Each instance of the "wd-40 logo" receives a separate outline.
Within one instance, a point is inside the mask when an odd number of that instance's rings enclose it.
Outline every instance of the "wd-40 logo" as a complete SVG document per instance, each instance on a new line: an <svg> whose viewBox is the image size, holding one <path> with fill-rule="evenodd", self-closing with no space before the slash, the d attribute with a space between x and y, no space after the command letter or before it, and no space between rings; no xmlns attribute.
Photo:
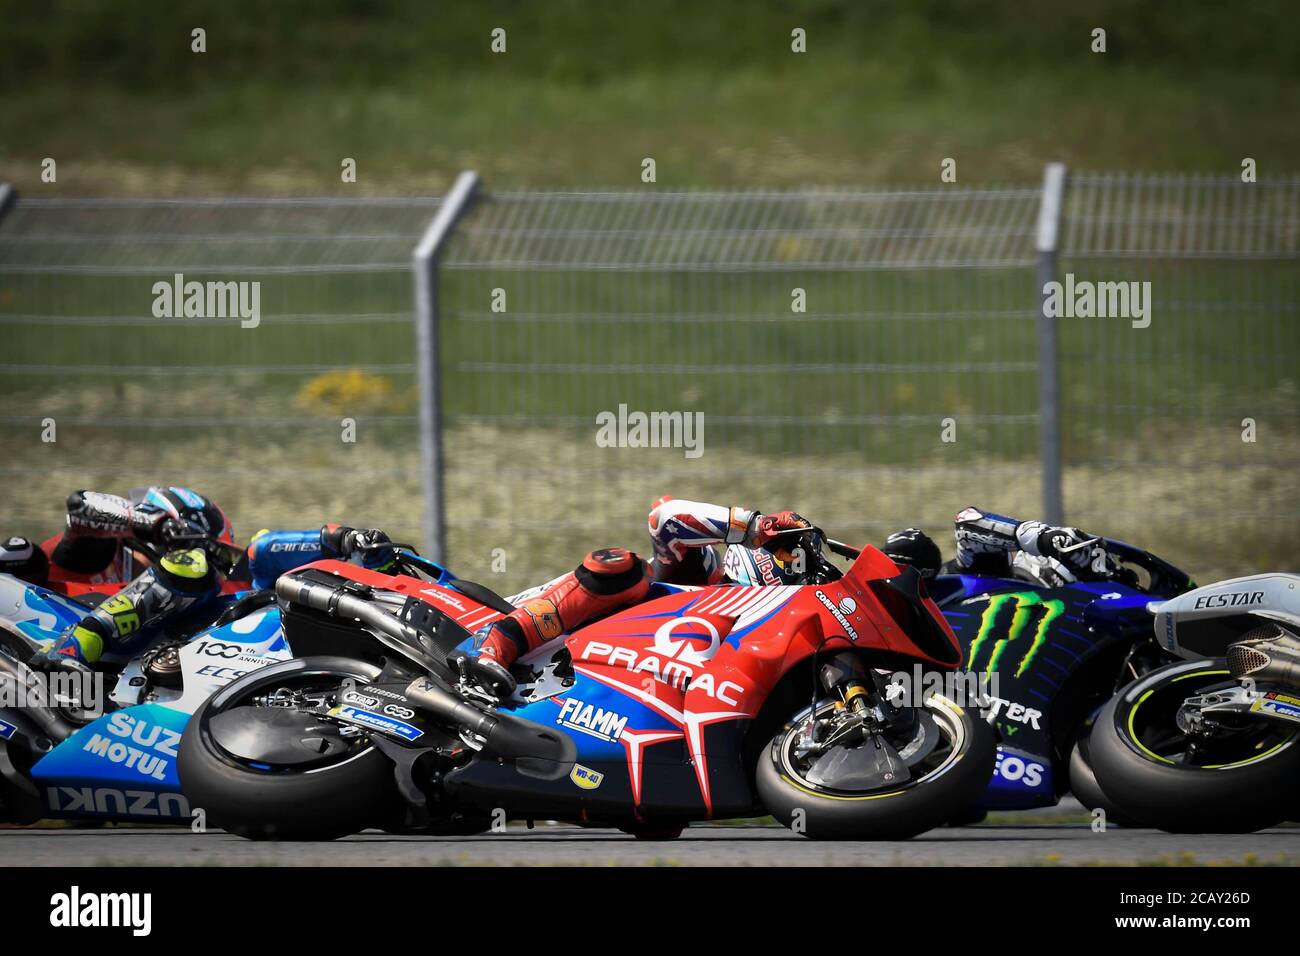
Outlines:
<svg viewBox="0 0 1300 956"><path fill-rule="evenodd" d="M1029 668L1045 640L1050 626L1065 610L1064 602L1057 599L1044 600L1037 591L992 595L982 617L978 633L969 650L967 669L975 671L984 648L998 632L1003 635L991 641L991 648L984 671L990 674L999 669L1010 646L1015 644L1025 633L1033 618L1037 620L1032 639L1019 658L1014 675L1019 678Z"/></svg>

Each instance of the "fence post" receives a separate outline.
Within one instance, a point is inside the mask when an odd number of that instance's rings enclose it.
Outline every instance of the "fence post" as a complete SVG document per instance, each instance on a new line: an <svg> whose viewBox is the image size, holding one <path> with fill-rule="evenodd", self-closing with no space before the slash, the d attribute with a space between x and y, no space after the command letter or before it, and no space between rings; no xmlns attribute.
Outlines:
<svg viewBox="0 0 1300 956"><path fill-rule="evenodd" d="M480 182L477 172L465 171L460 174L443 200L413 253L414 292L416 320L416 354L420 399L421 484L425 508L424 529L424 553L432 560L443 564L446 560L441 380L440 374L437 271L439 254L456 223L474 197Z"/></svg>
<svg viewBox="0 0 1300 956"><path fill-rule="evenodd" d="M0 219L3 219L6 214L12 207L17 198L17 193L13 186L7 183L0 183Z"/></svg>
<svg viewBox="0 0 1300 956"><path fill-rule="evenodd" d="M1059 359L1058 320L1047 312L1045 286L1057 278L1059 236L1067 167L1062 163L1048 163L1045 169L1036 240L1037 262L1036 277L1039 306L1037 326L1039 380L1039 422L1042 501L1042 519L1051 524L1064 524L1062 477L1061 402Z"/></svg>

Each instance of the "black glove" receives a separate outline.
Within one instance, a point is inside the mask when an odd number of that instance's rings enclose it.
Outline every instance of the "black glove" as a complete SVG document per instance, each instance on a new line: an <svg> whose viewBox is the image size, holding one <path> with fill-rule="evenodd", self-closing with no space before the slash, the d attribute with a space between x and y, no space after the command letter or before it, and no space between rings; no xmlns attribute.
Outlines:
<svg viewBox="0 0 1300 956"><path fill-rule="evenodd" d="M327 526L321 528L321 544L323 553L330 557L346 560L358 553L380 551L384 550L384 545L391 545L391 538L381 529L356 529L345 526Z"/></svg>

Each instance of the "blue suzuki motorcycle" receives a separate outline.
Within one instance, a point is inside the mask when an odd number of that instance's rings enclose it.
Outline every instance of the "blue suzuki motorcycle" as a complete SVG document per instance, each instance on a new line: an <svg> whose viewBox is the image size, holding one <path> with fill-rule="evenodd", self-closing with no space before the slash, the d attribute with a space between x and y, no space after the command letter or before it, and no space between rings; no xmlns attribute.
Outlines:
<svg viewBox="0 0 1300 956"><path fill-rule="evenodd" d="M45 818L187 821L192 812L179 787L175 766L178 744L189 714L217 689L254 668L291 657L268 591L232 598L209 613L206 625L191 640L165 640L108 654L87 674L35 672L26 663L87 614L88 605L5 574L0 576L0 822L26 823ZM59 691L75 681L78 685L73 695Z"/></svg>

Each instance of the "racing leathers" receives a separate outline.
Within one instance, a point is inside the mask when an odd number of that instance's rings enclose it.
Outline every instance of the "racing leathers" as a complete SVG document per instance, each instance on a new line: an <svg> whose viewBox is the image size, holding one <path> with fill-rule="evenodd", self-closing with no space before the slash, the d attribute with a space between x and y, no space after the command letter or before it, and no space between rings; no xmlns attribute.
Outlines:
<svg viewBox="0 0 1300 956"><path fill-rule="evenodd" d="M1065 584L1087 575L1106 573L1105 553L1097 536L1088 535L1076 528L1052 526L1037 520L1022 521L967 506L954 519L957 555L953 571L1004 576L1010 573L1013 557L1022 552L1037 559L1034 573L1048 583Z"/></svg>
<svg viewBox="0 0 1300 956"><path fill-rule="evenodd" d="M151 489L140 503L98 492L76 491L68 498L68 527L73 543L88 539L136 539L156 547L161 556L117 593L101 602L38 658L38 663L82 667L96 663L105 653L150 643L165 632L184 633L206 623L222 590L234 533L222 512L207 499L183 488ZM392 561L392 549L372 547L388 541L382 532L360 532L333 524L314 531L262 531L247 549L254 588L270 587L282 571L325 557L354 557L378 569Z"/></svg>
<svg viewBox="0 0 1300 956"><path fill-rule="evenodd" d="M653 505L648 518L654 560L648 561L623 548L609 548L591 552L576 569L548 583L515 596L516 610L483 628L476 637L478 656L471 662L480 681L499 696L510 693L516 685L508 669L519 656L576 627L644 598L653 579L678 584L703 585L719 583L729 569L720 564L714 545L743 546L728 550L751 554L736 570L759 577L743 583L792 583L794 556L779 546L781 535L811 528L809 521L789 511L767 516L753 510L662 497Z"/></svg>
<svg viewBox="0 0 1300 956"><path fill-rule="evenodd" d="M476 637L478 656L471 663L479 679L500 697L515 687L508 668L519 656L580 625L645 598L652 579L676 584L709 585L725 581L751 585L796 584L801 580L801 569L782 536L812 529L811 523L790 510L769 516L753 510L665 497L655 502L648 517L653 556L651 563L623 548L610 548L590 553L576 570L515 597L516 610L483 628ZM1087 572L1097 559L1095 539L1073 528L1054 527L1038 521L1021 521L971 508L964 509L954 520L958 551L955 570L991 574L1009 574L1012 557L1020 551L1043 560L1042 574L1058 576L1063 583ZM915 563L918 555L931 565L928 572L938 571L939 552L922 532L910 528L891 536L885 552L901 563ZM714 546L727 545L722 563Z"/></svg>

